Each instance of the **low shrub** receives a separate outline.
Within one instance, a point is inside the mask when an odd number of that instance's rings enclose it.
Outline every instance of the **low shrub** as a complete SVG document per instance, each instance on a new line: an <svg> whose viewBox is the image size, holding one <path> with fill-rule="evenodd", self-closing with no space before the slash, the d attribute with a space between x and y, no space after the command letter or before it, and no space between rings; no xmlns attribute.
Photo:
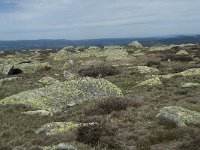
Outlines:
<svg viewBox="0 0 200 150"><path fill-rule="evenodd" d="M85 111L86 115L99 115L108 114L114 111L119 111L124 110L129 106L136 107L136 108L140 106L141 104L138 102L128 98L116 97L108 97L110 98L106 98L100 101L95 102L94 106L90 106L92 107L86 109Z"/></svg>
<svg viewBox="0 0 200 150"><path fill-rule="evenodd" d="M116 75L120 73L121 72L114 67L112 66L105 66L101 65L103 66L92 66L86 69L82 69L78 71L78 73L80 76L84 76L84 77L86 76L91 77L95 77L93 78L98 77L102 77Z"/></svg>
<svg viewBox="0 0 200 150"><path fill-rule="evenodd" d="M119 147L119 146L115 140L110 140L115 138L114 137L114 136L116 132L116 128L113 127L109 125L101 124L94 124L92 125L83 126L79 128L78 128L76 132L77 136L77 141L93 146L100 145L98 146L105 147L113 148L115 147ZM104 140L107 139L106 141Z"/></svg>
<svg viewBox="0 0 200 150"><path fill-rule="evenodd" d="M103 130L102 126L98 124L94 124L96 125L83 126L77 129L77 141L87 144L94 146L98 144L100 140L101 135L102 137Z"/></svg>
<svg viewBox="0 0 200 150"><path fill-rule="evenodd" d="M161 65L162 64L158 61L148 61L147 64L148 67L156 66L157 67Z"/></svg>
<svg viewBox="0 0 200 150"><path fill-rule="evenodd" d="M169 61L167 60L176 61L191 61L194 59L190 56L186 55L167 55L163 57L162 60L163 61Z"/></svg>

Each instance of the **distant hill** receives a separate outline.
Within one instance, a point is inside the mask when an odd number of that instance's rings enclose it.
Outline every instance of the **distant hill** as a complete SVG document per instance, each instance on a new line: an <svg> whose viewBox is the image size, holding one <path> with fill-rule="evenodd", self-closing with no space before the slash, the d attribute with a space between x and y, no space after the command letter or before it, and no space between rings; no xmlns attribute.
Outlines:
<svg viewBox="0 0 200 150"><path fill-rule="evenodd" d="M54 49L58 49L68 45L73 46L89 46L93 45L101 47L107 45L126 45L131 42L135 40L137 40L143 44L145 46L151 46L167 44L175 44L194 43L200 43L200 35L194 35L186 36L182 35L184 36L161 37L143 38L114 38L100 39L80 40L68 40L62 39L48 40L50 39L42 40L30 40L10 41L0 41L0 51L14 51L21 50L40 49L50 49L48 48Z"/></svg>

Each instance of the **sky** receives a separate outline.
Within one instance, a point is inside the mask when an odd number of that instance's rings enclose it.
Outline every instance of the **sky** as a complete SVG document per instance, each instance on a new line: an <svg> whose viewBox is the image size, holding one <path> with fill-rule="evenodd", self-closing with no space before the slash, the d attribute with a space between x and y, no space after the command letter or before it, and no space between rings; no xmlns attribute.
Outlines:
<svg viewBox="0 0 200 150"><path fill-rule="evenodd" d="M200 0L0 0L0 40L19 40L42 39L68 39L72 40L83 39L112 38L144 37L180 34L200 34Z"/></svg>

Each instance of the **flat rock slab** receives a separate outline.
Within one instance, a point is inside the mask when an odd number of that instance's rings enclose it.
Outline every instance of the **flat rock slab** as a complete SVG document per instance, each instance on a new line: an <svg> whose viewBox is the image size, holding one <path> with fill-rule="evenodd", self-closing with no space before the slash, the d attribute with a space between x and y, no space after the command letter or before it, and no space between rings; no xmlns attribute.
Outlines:
<svg viewBox="0 0 200 150"><path fill-rule="evenodd" d="M45 110L37 110L33 111L29 111L23 112L21 114L29 115L33 115L46 116L53 116L53 113Z"/></svg>
<svg viewBox="0 0 200 150"><path fill-rule="evenodd" d="M70 131L72 131L78 128L80 125L75 123L69 122L51 122L53 123L49 123L41 126L41 128L37 129L36 132L37 134L44 133L47 135L53 135L66 133Z"/></svg>
<svg viewBox="0 0 200 150"><path fill-rule="evenodd" d="M52 135L56 135L71 132L69 131L73 131L77 129L82 126L92 126L97 124L99 124L94 122L90 123L81 123L65 122L53 122L51 123L50 123L43 125L38 129L35 132L38 134L45 133L45 134L50 136Z"/></svg>
<svg viewBox="0 0 200 150"><path fill-rule="evenodd" d="M13 104L23 104L39 110L56 111L60 111L63 107L77 105L75 104L81 103L84 101L90 100L94 100L99 98L103 98L113 96L123 96L121 89L119 88L115 85L108 81L104 79L96 79L88 77L83 77L85 78L80 78L63 82L58 83L48 86L41 88L36 89L22 92L18 94L8 97L2 100L0 100L0 105Z"/></svg>
<svg viewBox="0 0 200 150"><path fill-rule="evenodd" d="M142 82L137 85L138 86L155 86L162 85L162 83L159 77L155 77L150 79L149 79Z"/></svg>
<svg viewBox="0 0 200 150"><path fill-rule="evenodd" d="M45 150L76 150L78 149L73 146L65 143L59 143L58 145L48 146L43 147L42 149Z"/></svg>
<svg viewBox="0 0 200 150"><path fill-rule="evenodd" d="M183 88L187 88L200 86L200 84L198 83L185 83L180 86Z"/></svg>
<svg viewBox="0 0 200 150"><path fill-rule="evenodd" d="M60 81L51 77L44 77L42 78L38 81L38 82L45 85L50 85L55 84L60 82Z"/></svg>
<svg viewBox="0 0 200 150"><path fill-rule="evenodd" d="M164 122L176 125L177 126L184 126L192 124L195 125L199 125L200 123L200 113L196 111L192 111L182 107L174 106L171 106L167 107L163 107L157 115L156 117L161 121Z"/></svg>

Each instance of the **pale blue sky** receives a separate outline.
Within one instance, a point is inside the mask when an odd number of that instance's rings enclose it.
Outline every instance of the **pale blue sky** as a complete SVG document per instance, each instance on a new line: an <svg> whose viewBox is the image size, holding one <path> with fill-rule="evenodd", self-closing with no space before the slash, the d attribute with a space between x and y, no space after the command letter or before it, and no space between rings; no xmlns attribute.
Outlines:
<svg viewBox="0 0 200 150"><path fill-rule="evenodd" d="M158 36L176 34L200 34L200 0L0 0L0 40L11 40L34 39L82 39L105 38L141 37Z"/></svg>

